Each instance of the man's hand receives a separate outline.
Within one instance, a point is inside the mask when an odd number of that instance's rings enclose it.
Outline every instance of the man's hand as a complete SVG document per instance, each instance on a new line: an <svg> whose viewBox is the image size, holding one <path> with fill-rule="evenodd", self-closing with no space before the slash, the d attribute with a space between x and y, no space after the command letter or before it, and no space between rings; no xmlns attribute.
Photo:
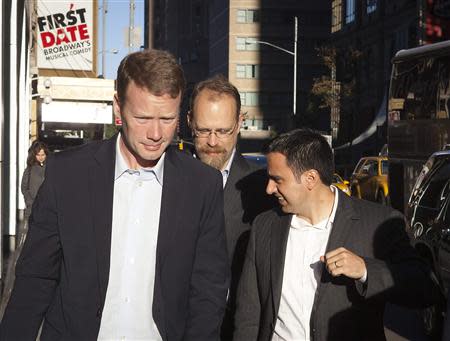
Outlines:
<svg viewBox="0 0 450 341"><path fill-rule="evenodd" d="M361 257L342 247L331 251L320 257L320 260L325 264L328 271L332 276L336 277L342 275L346 276L353 279L358 280L362 278L366 273L366 266L364 261Z"/></svg>

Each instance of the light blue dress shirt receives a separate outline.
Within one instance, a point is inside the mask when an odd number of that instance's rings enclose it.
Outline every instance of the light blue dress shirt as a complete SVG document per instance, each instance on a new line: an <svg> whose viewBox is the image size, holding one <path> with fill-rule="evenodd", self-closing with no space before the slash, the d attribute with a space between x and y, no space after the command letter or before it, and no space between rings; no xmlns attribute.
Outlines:
<svg viewBox="0 0 450 341"><path fill-rule="evenodd" d="M119 144L120 135L117 140L113 208L112 233L109 280L98 340L162 340L153 318L152 310L156 255L156 251L163 181L164 159L165 153L161 157L156 166L150 169L143 168L136 170L130 169L120 151Z"/></svg>

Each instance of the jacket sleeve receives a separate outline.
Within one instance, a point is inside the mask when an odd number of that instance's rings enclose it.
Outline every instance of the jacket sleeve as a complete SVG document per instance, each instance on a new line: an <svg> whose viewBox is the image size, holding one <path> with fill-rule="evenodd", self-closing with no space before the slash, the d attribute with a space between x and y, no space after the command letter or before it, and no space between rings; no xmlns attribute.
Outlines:
<svg viewBox="0 0 450 341"><path fill-rule="evenodd" d="M257 219L252 229L246 255L242 273L238 287L236 303L236 310L234 323L235 327L233 338L234 341L244 341L257 340L259 329L261 310L257 281L257 277L255 259L255 252L256 248L255 237L255 230L258 224Z"/></svg>
<svg viewBox="0 0 450 341"><path fill-rule="evenodd" d="M24 200L27 207L31 206L33 202L33 198L29 187L30 179L31 168L27 167L24 171L22 178L21 185L21 191L24 197Z"/></svg>
<svg viewBox="0 0 450 341"><path fill-rule="evenodd" d="M61 252L58 233L55 193L53 187L54 168L51 160L48 161L46 178L36 199L29 224L29 229L24 246L16 266L16 276L13 290L0 326L0 340L35 340L43 318L53 297L58 280L61 260Z"/></svg>
<svg viewBox="0 0 450 341"><path fill-rule="evenodd" d="M365 285L357 284L358 291L366 298L379 298L383 297L389 302L413 308L420 308L431 304L436 300L438 292L438 288L431 270L427 263L423 260L411 244L406 229L405 219L398 211L392 211L385 221L378 227L375 234L374 243L375 248L379 250L376 258L364 258L367 269L367 281Z"/></svg>
<svg viewBox="0 0 450 341"><path fill-rule="evenodd" d="M230 270L226 245L223 208L223 197L222 180L218 172L214 181L210 181L205 199L202 216L200 223L200 229L197 241L196 252L192 273L190 287L188 315L185 333L183 340L188 341L210 341L219 340L220 328L225 310L227 291L229 286Z"/></svg>

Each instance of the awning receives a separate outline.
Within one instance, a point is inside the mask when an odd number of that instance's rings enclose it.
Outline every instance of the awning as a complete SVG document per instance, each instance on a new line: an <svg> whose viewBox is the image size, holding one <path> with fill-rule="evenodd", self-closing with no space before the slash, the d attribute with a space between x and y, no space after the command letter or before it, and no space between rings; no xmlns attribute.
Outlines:
<svg viewBox="0 0 450 341"><path fill-rule="evenodd" d="M362 142L372 136L377 131L377 127L382 125L386 122L387 108L387 91L383 98L382 102L380 106L377 114L370 126L350 143L349 142L342 145L334 148L334 150L338 150L350 147L352 145L356 145Z"/></svg>

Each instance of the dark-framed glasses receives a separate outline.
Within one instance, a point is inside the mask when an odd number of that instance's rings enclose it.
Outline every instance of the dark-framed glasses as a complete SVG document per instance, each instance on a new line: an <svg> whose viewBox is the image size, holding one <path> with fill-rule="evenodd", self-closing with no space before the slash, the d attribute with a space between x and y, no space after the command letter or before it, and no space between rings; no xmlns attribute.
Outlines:
<svg viewBox="0 0 450 341"><path fill-rule="evenodd" d="M237 121L232 128L226 129L204 129L192 128L193 133L195 137L202 138L207 138L212 134L213 134L219 139L225 139L232 135L236 129L238 125L239 122Z"/></svg>

